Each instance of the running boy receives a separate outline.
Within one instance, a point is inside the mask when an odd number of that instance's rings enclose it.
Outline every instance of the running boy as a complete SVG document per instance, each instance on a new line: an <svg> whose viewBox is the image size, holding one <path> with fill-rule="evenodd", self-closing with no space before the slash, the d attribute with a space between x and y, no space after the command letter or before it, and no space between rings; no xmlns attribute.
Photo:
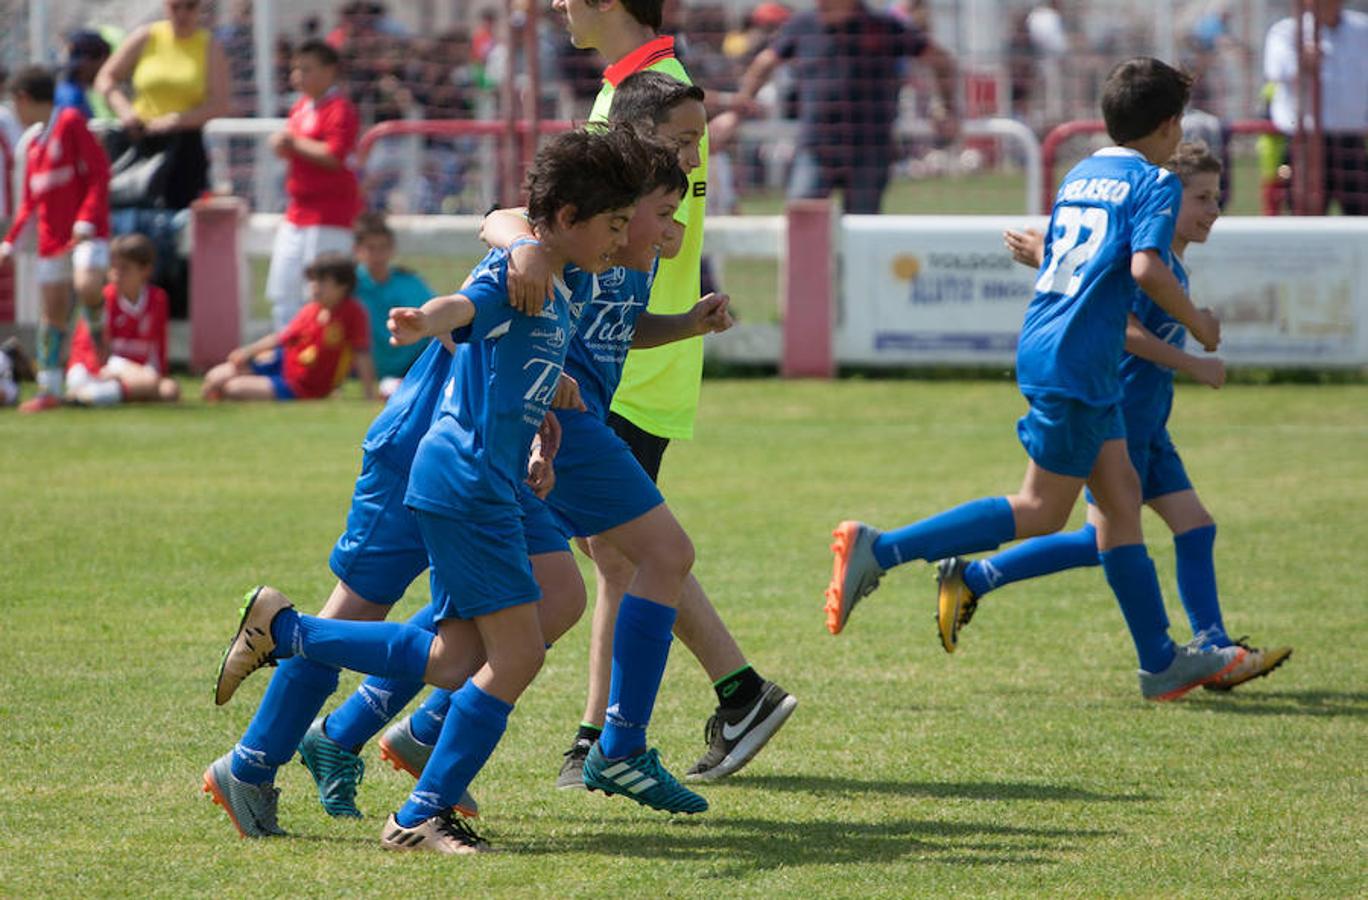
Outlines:
<svg viewBox="0 0 1368 900"><path fill-rule="evenodd" d="M38 262L36 276L42 300L38 334L38 395L21 405L21 411L38 412L59 406L64 392L62 359L74 287L96 346L103 345L103 306L102 289L108 264L109 211L108 202L110 167L104 151L88 129L80 112L72 109L57 110L54 105L55 80L50 72L40 66L22 68L8 82L16 113L25 128L41 123L45 127L29 142L20 206L0 249L0 265L12 255L15 244L32 224L36 225Z"/></svg>
<svg viewBox="0 0 1368 900"><path fill-rule="evenodd" d="M275 236L265 294L271 302L274 329L282 329L292 320L305 301L304 274L309 264L324 253L347 253L351 248L351 227L361 207L358 178L352 166L359 130L358 112L337 83L340 58L336 50L322 40L307 40L295 50L291 71L291 85L302 94L290 112L285 130L272 136L271 145L275 153L287 162L286 191L288 202L284 220Z"/></svg>
<svg viewBox="0 0 1368 900"><path fill-rule="evenodd" d="M77 404L105 407L123 402L170 402L179 399L179 388L175 380L166 376L169 303L165 290L151 283L156 260L155 245L142 234L126 234L111 242L109 282L103 289L105 332L108 342L106 362L101 366L99 349L95 346L93 336L78 323L72 344L72 361L67 373L67 397Z"/></svg>
<svg viewBox="0 0 1368 900"><path fill-rule="evenodd" d="M1126 437L1130 458L1140 478L1143 499L1167 524L1174 536L1178 590L1193 631L1207 646L1233 646L1221 617L1213 555L1216 525L1194 490L1166 428L1174 397L1173 371L1184 372L1197 381L1219 389L1226 375L1220 358L1197 356L1184 351L1185 328L1141 292L1135 293L1121 368ZM1077 567L1099 565L1096 539L1097 507L1089 501L1087 524L1080 530L1034 538L987 559L971 561L956 557L937 564L941 591L961 592L958 628L941 628L957 632L967 624L982 596L1008 584ZM1177 174L1184 187L1171 250L1164 257L1186 289L1188 278L1182 255L1190 243L1205 243L1219 214L1221 162L1201 143L1184 143L1164 166ZM1248 652L1243 662L1205 688L1225 691L1272 671L1291 655L1291 647L1260 650L1242 644ZM1044 254L1043 235L1038 231L1006 232L1005 240L1017 261L1038 269Z"/></svg>
<svg viewBox="0 0 1368 900"><path fill-rule="evenodd" d="M839 634L857 602L872 591L886 570L915 559L930 561L995 548L1008 541L1056 531L1064 525L1081 488L1087 483L1099 511L1097 542L1102 565L1136 643L1141 691L1146 700L1171 700L1228 672L1247 655L1242 647L1175 646L1170 638L1157 576L1142 539L1140 484L1127 454L1119 374L1127 317L1137 286L1211 351L1219 344L1219 323L1210 312L1197 310L1162 257L1172 243L1175 216L1182 200L1182 183L1157 165L1171 157L1181 137L1181 117L1192 79L1156 59L1134 57L1113 68L1103 87L1102 108L1109 135L1118 145L1098 151L1068 172L1057 194L1049 231L1051 239L1018 342L1017 381L1030 407L1017 429L1029 458L1025 479L1017 494L980 499L886 534L861 522L843 521L834 532L834 569L825 604L829 631ZM941 592L943 643L954 646L962 591Z"/></svg>
<svg viewBox="0 0 1368 900"><path fill-rule="evenodd" d="M492 752L502 734L513 704L539 670L546 646L536 607L539 592L527 561L518 491L532 439L554 397L571 327L592 292L592 279L581 279L578 290L560 283L554 300L537 316L516 315L506 304L506 254L499 254L458 294L429 301L422 309L397 309L391 313L391 331L401 344L444 333L471 346L459 355L434 424L418 447L405 501L413 511L429 554L437 635L409 625L336 621L298 615L278 593L260 590L249 601L221 668L216 700L226 702L243 678L272 659L299 655L322 663L408 681L424 681L459 690L453 695L437 747L408 803L385 824L382 847L471 854L488 846L452 821L449 811ZM554 251L558 262L594 274L620 246L646 173L639 143L621 130L603 133L572 132L550 141L539 153L529 176L529 212L542 243ZM472 634L484 645L486 662L469 681L459 678Z"/></svg>
<svg viewBox="0 0 1368 900"><path fill-rule="evenodd" d="M227 361L207 372L201 391L204 400L287 400L327 398L340 386L354 366L367 399L377 398L373 360L370 355L370 327L366 311L352 295L356 282L355 263L342 254L326 254L315 260L306 271L311 300L284 329L230 352Z"/></svg>

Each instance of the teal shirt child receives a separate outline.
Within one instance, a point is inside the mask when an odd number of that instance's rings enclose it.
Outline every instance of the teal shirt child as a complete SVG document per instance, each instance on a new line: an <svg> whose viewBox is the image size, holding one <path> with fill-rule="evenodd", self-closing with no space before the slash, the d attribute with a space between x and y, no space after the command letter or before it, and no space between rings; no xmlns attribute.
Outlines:
<svg viewBox="0 0 1368 900"><path fill-rule="evenodd" d="M366 266L358 264L356 296L365 307L369 315L372 334L372 350L378 378L402 377L426 347L427 340L411 346L397 347L390 345L387 325L388 311L394 307L419 307L434 295L423 279L415 273L399 267L391 267L387 281L377 283Z"/></svg>

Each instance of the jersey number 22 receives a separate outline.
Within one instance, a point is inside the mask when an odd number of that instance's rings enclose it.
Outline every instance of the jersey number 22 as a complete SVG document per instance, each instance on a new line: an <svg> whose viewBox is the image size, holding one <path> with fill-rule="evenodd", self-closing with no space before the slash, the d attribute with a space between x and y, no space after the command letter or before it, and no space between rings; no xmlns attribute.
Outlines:
<svg viewBox="0 0 1368 900"><path fill-rule="evenodd" d="M1072 297L1080 287L1082 279L1081 269L1090 261L1104 242L1109 222L1108 212L1105 208L1064 206L1058 209L1055 215L1056 228L1063 228L1062 233L1050 244L1050 264L1040 275L1034 287L1042 293L1059 293Z"/></svg>

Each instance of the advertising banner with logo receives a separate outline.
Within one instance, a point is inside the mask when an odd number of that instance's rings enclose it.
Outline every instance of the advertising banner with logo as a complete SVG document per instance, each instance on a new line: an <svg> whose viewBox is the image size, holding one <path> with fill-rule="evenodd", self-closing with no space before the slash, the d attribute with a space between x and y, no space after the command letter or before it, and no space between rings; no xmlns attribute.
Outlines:
<svg viewBox="0 0 1368 900"><path fill-rule="evenodd" d="M926 217L864 216L845 218L841 233L842 269L836 345L838 362L849 365L1011 365L1023 313L1033 294L1035 272L1013 262L1001 241L1003 228L1045 227L1045 220L1026 217ZM1216 309L1224 324L1221 356L1234 365L1334 367L1368 365L1368 222L1339 218L1235 218L1219 221L1208 244L1191 246L1186 256L1195 301Z"/></svg>

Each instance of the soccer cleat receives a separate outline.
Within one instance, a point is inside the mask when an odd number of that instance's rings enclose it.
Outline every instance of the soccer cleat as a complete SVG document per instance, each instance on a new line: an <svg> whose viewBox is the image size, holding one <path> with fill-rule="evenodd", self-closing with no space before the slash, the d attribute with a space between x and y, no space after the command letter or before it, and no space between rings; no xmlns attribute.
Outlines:
<svg viewBox="0 0 1368 900"><path fill-rule="evenodd" d="M278 591L266 586L259 586L245 595L237 632L225 651L220 664L215 691L215 705L225 705L247 676L263 666L276 664L272 655L275 645L270 629L271 623L279 612L292 607L290 601Z"/></svg>
<svg viewBox="0 0 1368 900"><path fill-rule="evenodd" d="M435 747L420 742L412 733L409 716L391 726L378 740L381 759L390 763L395 770L406 772L416 779L420 777ZM454 807L462 816L474 818L479 816L479 805L467 789Z"/></svg>
<svg viewBox="0 0 1368 900"><path fill-rule="evenodd" d="M826 600L825 607L827 628L833 636L841 632L854 608L862 598L873 591L884 573L874 556L872 547L881 532L866 524L854 521L843 521L833 532L834 541L831 546L834 556L833 577L825 593Z"/></svg>
<svg viewBox="0 0 1368 900"><path fill-rule="evenodd" d="M299 745L300 761L313 777L322 806L330 816L362 818L362 814L355 804L356 790L364 777L365 765L363 759L328 737L323 729L323 719L315 719Z"/></svg>
<svg viewBox="0 0 1368 900"><path fill-rule="evenodd" d="M279 792L271 783L255 785L240 781L232 775L231 766L232 753L230 752L214 762L203 774L203 791L228 814L231 822L244 838L256 838L287 835L277 822L277 808Z"/></svg>
<svg viewBox="0 0 1368 900"><path fill-rule="evenodd" d="M1161 702L1177 699L1196 687L1218 679L1239 665L1248 653L1239 645L1222 648L1203 648L1200 637L1187 644L1178 646L1173 662L1163 672L1151 673L1139 670L1139 681L1144 699Z"/></svg>
<svg viewBox="0 0 1368 900"><path fill-rule="evenodd" d="M738 771L760 752L769 740L785 723L797 705L796 699L774 683L766 681L760 694L750 706L728 711L720 706L708 720L705 729L705 742L709 744L708 751L684 774L685 781L714 781Z"/></svg>
<svg viewBox="0 0 1368 900"><path fill-rule="evenodd" d="M34 381L37 375L37 369L32 359L17 337L10 337L0 344L0 352L9 358L15 380L19 382Z"/></svg>
<svg viewBox="0 0 1368 900"><path fill-rule="evenodd" d="M940 639L945 652L952 653L957 649L958 631L967 624L976 610L977 600L964 582L963 575L969 561L960 557L952 557L936 562L936 574L938 585L938 598L937 621Z"/></svg>
<svg viewBox="0 0 1368 900"><path fill-rule="evenodd" d="M411 828L399 825L394 814L390 814L381 833L381 845L384 849L399 851L426 851L452 855L466 855L491 851L490 845L462 820L451 816L449 812L434 816Z"/></svg>
<svg viewBox="0 0 1368 900"><path fill-rule="evenodd" d="M584 738L577 738L569 749L564 752L564 760L556 781L556 788L564 790L582 790L586 787L583 774L585 760L590 750L594 746L594 742Z"/></svg>
<svg viewBox="0 0 1368 900"><path fill-rule="evenodd" d="M608 795L620 794L628 797L643 805L666 812L693 814L707 811L708 805L706 799L681 785L660 763L658 751L653 748L620 760L609 760L604 756L599 743L595 743L585 758L583 769L583 778L586 788L591 791L599 790Z"/></svg>
<svg viewBox="0 0 1368 900"><path fill-rule="evenodd" d="M39 394L20 404L19 412L28 414L39 413L59 408L62 404L61 399L53 394Z"/></svg>
<svg viewBox="0 0 1368 900"><path fill-rule="evenodd" d="M1245 649L1246 655L1242 661L1224 675L1203 685L1206 690L1228 692L1237 686L1253 679L1266 676L1285 662L1293 652L1291 647L1284 646L1267 650L1250 647L1242 637L1235 645Z"/></svg>

